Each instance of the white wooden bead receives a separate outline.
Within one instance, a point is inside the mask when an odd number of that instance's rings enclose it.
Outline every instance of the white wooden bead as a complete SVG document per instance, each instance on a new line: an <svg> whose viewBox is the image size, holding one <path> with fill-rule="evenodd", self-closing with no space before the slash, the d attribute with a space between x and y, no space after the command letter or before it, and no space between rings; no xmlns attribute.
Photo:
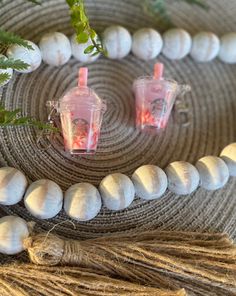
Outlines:
<svg viewBox="0 0 236 296"><path fill-rule="evenodd" d="M196 190L199 185L200 178L197 169L191 164L187 162L183 161L177 161L170 164L169 164L165 171L167 175L168 181L168 189L172 192L178 195L186 195L190 194Z"/></svg>
<svg viewBox="0 0 236 296"><path fill-rule="evenodd" d="M40 41L39 44L43 60L46 64L53 66L59 66L63 65L68 62L71 56L71 47L69 39L62 33L58 32L54 32L52 33L48 33L43 36Z"/></svg>
<svg viewBox="0 0 236 296"><path fill-rule="evenodd" d="M192 40L191 37L188 32L182 29L176 28L175 29L171 29L167 31L163 34L163 40L164 44L162 52L168 59L173 60L177 60L181 59L185 57L190 53L192 44Z"/></svg>
<svg viewBox="0 0 236 296"><path fill-rule="evenodd" d="M63 194L61 188L57 184L52 181L44 179L41 179L31 184L25 194L24 201L26 207L31 214L37 218L42 219L48 219L52 218L58 214L62 208L63 198Z"/></svg>
<svg viewBox="0 0 236 296"><path fill-rule="evenodd" d="M207 156L202 158L197 162L196 166L199 172L200 176L200 184L204 189L211 190L216 190L222 188L227 182L229 178L229 171L227 166L223 160L217 157L213 156Z"/></svg>
<svg viewBox="0 0 236 296"><path fill-rule="evenodd" d="M125 57L130 53L132 44L132 38L128 30L125 28L121 26L111 26L106 29L103 34L103 43L105 48L106 48L108 56L111 59L121 59Z"/></svg>
<svg viewBox="0 0 236 296"><path fill-rule="evenodd" d="M25 70L16 70L17 72L22 73L28 73L32 72L37 69L40 65L42 61L42 58L41 53L38 46L32 42L27 40L26 39L27 43L34 49L29 49L22 46L17 45L13 45L9 47L7 51L7 55L9 58L18 59L28 64L30 66Z"/></svg>
<svg viewBox="0 0 236 296"><path fill-rule="evenodd" d="M88 221L96 217L99 212L101 208L101 198L97 188L92 185L88 183L79 183L70 187L65 193L64 208L69 217L79 221Z"/></svg>
<svg viewBox="0 0 236 296"><path fill-rule="evenodd" d="M135 32L133 36L132 51L134 55L140 59L147 61L156 58L160 53L162 49L163 45L163 41L161 36L156 30L149 28L145 28L139 30Z"/></svg>
<svg viewBox="0 0 236 296"><path fill-rule="evenodd" d="M209 32L200 32L193 37L192 49L191 50L191 55L193 59L199 62L208 62L213 60L218 55L220 48L220 41L218 37L213 33Z"/></svg>
<svg viewBox="0 0 236 296"><path fill-rule="evenodd" d="M0 168L0 204L5 205L13 205L19 202L23 197L27 187L27 180L24 174L20 171L14 168L10 167L2 167L4 168Z"/></svg>
<svg viewBox="0 0 236 296"><path fill-rule="evenodd" d="M135 191L134 186L130 179L125 175L120 173L116 173L106 176L101 182L99 188L101 195L104 204L108 209L116 211L125 209L126 208L131 204L133 200L135 195Z"/></svg>
<svg viewBox="0 0 236 296"><path fill-rule="evenodd" d="M146 200L156 199L161 197L165 192L167 188L167 178L165 172L160 168L156 166L152 165L144 165L137 169L132 176L132 180L134 184L135 189L137 196Z"/></svg>
<svg viewBox="0 0 236 296"><path fill-rule="evenodd" d="M81 43L79 44L76 40L76 34L75 34L70 38L72 54L76 60L81 61L79 62L90 63L96 61L99 57L100 55L98 54L94 56L93 57L91 52L91 54L85 54L84 52L87 47L92 45L92 41L90 40L86 43Z"/></svg>
<svg viewBox="0 0 236 296"><path fill-rule="evenodd" d="M225 147L221 153L220 157L222 158L227 165L229 170L230 176L232 176L236 177L236 143L233 143Z"/></svg>
<svg viewBox="0 0 236 296"><path fill-rule="evenodd" d="M13 69L9 68L5 69L0 69L0 74L8 73L7 74L9 75L9 79L5 81L6 82L0 84L0 87L6 85L11 79L13 75ZM7 58L7 57L1 54L0 53L0 58L4 58L5 61Z"/></svg>
<svg viewBox="0 0 236 296"><path fill-rule="evenodd" d="M221 39L221 43L219 55L220 60L221 60L226 63L232 64L236 63L236 33L231 33L224 35Z"/></svg>
<svg viewBox="0 0 236 296"><path fill-rule="evenodd" d="M29 236L29 232L28 227L26 221L21 218L14 216L6 216L1 218L0 219L0 253L6 254L9 255L14 255L19 253L23 251L24 249L24 239L25 239Z"/></svg>

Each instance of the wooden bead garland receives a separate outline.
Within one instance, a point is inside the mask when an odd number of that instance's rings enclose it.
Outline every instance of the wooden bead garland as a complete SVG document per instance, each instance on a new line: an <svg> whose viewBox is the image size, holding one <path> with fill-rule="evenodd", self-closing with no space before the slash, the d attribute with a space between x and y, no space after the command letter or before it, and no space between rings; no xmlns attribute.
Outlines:
<svg viewBox="0 0 236 296"><path fill-rule="evenodd" d="M192 40L190 35L189 34L189 33L182 29L177 28L175 29L171 29L164 33L163 38L164 44L162 52L168 59L173 60L178 60L182 59L187 56L190 52L192 44Z"/></svg>
<svg viewBox="0 0 236 296"><path fill-rule="evenodd" d="M104 204L108 209L116 211L125 209L126 208L131 204L133 200L135 195L135 191L134 186L130 179L125 175L120 173L116 173L106 176L101 182L99 188L102 198Z"/></svg>
<svg viewBox="0 0 236 296"><path fill-rule="evenodd" d="M230 176L232 176L236 177L236 143L232 143L224 148L220 155L220 156L224 161L227 165L229 170Z"/></svg>
<svg viewBox="0 0 236 296"><path fill-rule="evenodd" d="M139 58L146 61L156 58L161 52L168 58L172 60L178 60L183 58L190 54L195 61L202 62L207 62L211 61L218 55L219 59L225 63L236 64L236 32L229 33L221 37L221 41L214 33L208 32L200 32L192 38L189 33L182 29L176 28L169 30L161 36L157 31L151 28L145 28L137 30L133 35L133 40L128 30L120 26L111 26L104 31L103 38L103 43L107 49L109 59L120 59L125 57L130 53L131 49L134 55ZM32 41L27 41L35 50L29 50L19 46L10 47L8 51L9 57L19 58L31 65L28 70L17 71L25 74L34 71L40 64L42 59L47 64L53 66L60 66L65 64L70 58L72 54L74 58L81 62L89 63L96 61L99 55L85 54L84 51L89 45L92 45L91 40L84 44L78 44L75 39L75 35L72 36L70 40L62 33L58 32L44 34L39 43L39 48ZM7 72L12 76L12 68L5 70L0 70L0 73ZM4 85L10 81L9 80L4 83Z"/></svg>
<svg viewBox="0 0 236 296"><path fill-rule="evenodd" d="M23 198L25 191L27 187L27 180L24 174L20 171L14 168L10 167L2 167L4 168L0 168L0 204L5 205L13 205L19 202Z"/></svg>
<svg viewBox="0 0 236 296"><path fill-rule="evenodd" d="M192 47L190 55L191 55L193 59L199 62L209 62L213 60L218 55L220 48L220 41L218 37L214 34L210 32L200 32L193 37L192 43Z"/></svg>
<svg viewBox="0 0 236 296"><path fill-rule="evenodd" d="M110 59L121 59L125 57L130 53L132 44L132 40L131 36L129 32L126 28L119 26L111 26L106 29L103 34L103 43L107 51L107 54Z"/></svg>
<svg viewBox="0 0 236 296"><path fill-rule="evenodd" d="M139 30L135 32L133 36L132 51L135 56L141 59L146 61L149 60L156 58L160 53L163 46L163 43L162 38L158 32L153 29L149 28L145 28Z"/></svg>
<svg viewBox="0 0 236 296"><path fill-rule="evenodd" d="M144 165L137 169L132 176L132 180L134 184L136 193L138 197L139 197L146 200L156 199L162 196L165 192L167 188L167 177L164 171L160 168L156 166L152 165Z"/></svg>
<svg viewBox="0 0 236 296"><path fill-rule="evenodd" d="M28 64L29 66L27 69L23 70L16 70L17 72L22 73L28 73L32 72L37 69L40 65L42 61L42 58L40 50L38 46L34 43L30 41L26 40L28 44L33 48L29 49L18 45L13 45L8 48L7 52L7 56L10 58L17 59L15 60L20 60Z"/></svg>
<svg viewBox="0 0 236 296"><path fill-rule="evenodd" d="M88 183L80 183L72 186L65 192L64 207L65 211L69 217L79 221L87 221L92 219L96 217L99 212L101 208L101 197L96 187Z"/></svg>
<svg viewBox="0 0 236 296"><path fill-rule="evenodd" d="M56 32L52 33L48 33L43 36L40 41L39 44L43 60L46 64L53 66L59 66L63 65L68 62L71 56L71 47L69 39L63 34L59 32Z"/></svg>
<svg viewBox="0 0 236 296"><path fill-rule="evenodd" d="M211 190L217 190L223 187L227 182L229 178L229 171L227 166L223 160L217 157L213 156L208 156L201 158L196 164L196 166L199 172L200 176L200 184L204 189Z"/></svg>
<svg viewBox="0 0 236 296"><path fill-rule="evenodd" d="M29 232L27 224L22 218L14 216L7 216L0 218L0 253L6 254L9 255L13 255L19 253L24 250L23 241L29 236Z"/></svg>
<svg viewBox="0 0 236 296"><path fill-rule="evenodd" d="M94 218L98 213L101 207L101 199L106 207L113 211L123 210L131 204L134 198L135 194L142 199L148 200L160 198L165 192L167 187L167 181L169 190L176 194L181 195L191 194L198 187L200 178L200 186L208 190L216 190L222 188L227 182L230 176L236 176L236 143L232 143L222 150L220 157L210 156L204 157L199 160L195 167L189 163L182 161L172 162L164 171L158 167L153 165L146 165L142 166L135 171L132 176L132 181L124 174L117 173L106 176L101 182L98 191L93 185L86 183L75 184L68 189L65 194L64 208L67 214L72 218L79 221L88 221ZM30 185L26 192L24 200L26 208L36 217L42 219L49 219L58 214L62 207L63 197L62 191L58 185L52 181L48 180L38 180ZM1 172L17 172L16 176L24 178L18 170L6 167L0 169L0 184L5 175ZM15 181L9 190L11 193L11 188L15 186L19 180L12 177ZM10 205L9 197L6 196L5 204ZM20 194L23 196L24 192Z"/></svg>
<svg viewBox="0 0 236 296"><path fill-rule="evenodd" d="M196 168L191 164L187 162L183 161L177 161L168 165L168 166L165 171L167 175L168 181L168 189L172 192L178 195L186 195L190 194L197 189L200 179L199 174Z"/></svg>
<svg viewBox="0 0 236 296"><path fill-rule="evenodd" d="M46 179L42 179L35 182L31 184L25 194L24 201L25 206L31 214L37 218L42 219L49 219L54 217L60 212L62 208L63 198L63 194L61 188L54 182Z"/></svg>
<svg viewBox="0 0 236 296"><path fill-rule="evenodd" d="M221 41L221 45L219 54L219 58L224 62L227 63L232 64L236 63L236 33L230 33L223 36L222 35Z"/></svg>

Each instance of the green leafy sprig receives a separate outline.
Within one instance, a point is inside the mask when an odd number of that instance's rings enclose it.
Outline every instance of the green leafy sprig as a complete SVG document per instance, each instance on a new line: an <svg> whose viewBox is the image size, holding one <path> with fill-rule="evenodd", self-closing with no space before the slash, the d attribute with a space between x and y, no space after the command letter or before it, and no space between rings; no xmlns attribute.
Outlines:
<svg viewBox="0 0 236 296"><path fill-rule="evenodd" d="M18 59L16 61L16 59L1 57L0 55L0 69L4 69L11 68L15 70L23 70L27 69L29 65L26 63Z"/></svg>
<svg viewBox="0 0 236 296"><path fill-rule="evenodd" d="M7 73L0 73L0 86L4 84L4 83L10 79L10 75Z"/></svg>
<svg viewBox="0 0 236 296"><path fill-rule="evenodd" d="M87 43L90 39L92 43L92 44L85 49L84 53L89 54L96 55L100 53L106 55L106 51L99 39L97 34L95 30L90 26L89 19L86 13L84 2L84 0L66 0L67 3L70 9L71 23L75 30L76 34L76 39L78 43Z"/></svg>
<svg viewBox="0 0 236 296"><path fill-rule="evenodd" d="M4 30L5 29L0 28L0 49L2 48L4 49L10 45L16 44L17 45L25 47L29 49L33 50L32 46L28 44L28 42L23 39L19 36L15 34Z"/></svg>
<svg viewBox="0 0 236 296"><path fill-rule="evenodd" d="M0 127L13 126L31 126L36 128L40 130L45 130L55 132L59 131L58 130L58 129L48 123L43 123L34 119L30 117L22 117L21 115L21 111L22 110L18 109L12 111L6 110L3 105L0 104Z"/></svg>
<svg viewBox="0 0 236 296"><path fill-rule="evenodd" d="M27 41L26 41L19 36L13 33L4 30L4 29L0 28L0 54L4 54L7 49L10 45L17 45L25 47L31 50L33 50L32 46L27 43ZM5 70L3 69L11 68L17 70L23 70L28 69L29 65L20 60L16 60L11 58L1 57L0 55L0 69ZM0 73L0 86L4 84L10 77L8 73L4 73L2 70L2 73Z"/></svg>

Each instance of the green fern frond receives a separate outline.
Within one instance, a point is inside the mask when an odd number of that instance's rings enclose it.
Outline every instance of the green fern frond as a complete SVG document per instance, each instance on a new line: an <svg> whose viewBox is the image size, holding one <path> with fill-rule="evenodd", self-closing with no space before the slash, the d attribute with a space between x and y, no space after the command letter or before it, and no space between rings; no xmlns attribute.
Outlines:
<svg viewBox="0 0 236 296"><path fill-rule="evenodd" d="M30 117L22 117L21 115L21 111L22 110L18 109L12 111L6 110L4 106L0 103L0 125L1 127L12 126L31 126L36 128L40 130L50 131L54 132L58 132L58 129L52 126L51 124L42 122L34 119Z"/></svg>
<svg viewBox="0 0 236 296"><path fill-rule="evenodd" d="M1 28L0 29L0 44L5 45L3 46L9 45L7 46L11 45L16 44L27 48L33 50L32 46L28 44L28 42L24 40L19 36L13 33L6 31Z"/></svg>
<svg viewBox="0 0 236 296"><path fill-rule="evenodd" d="M28 68L29 66L28 64L18 59L19 60L17 60L10 58L0 57L0 69L4 69L11 68L17 70L24 70Z"/></svg>
<svg viewBox="0 0 236 296"><path fill-rule="evenodd" d="M10 79L10 75L7 73L0 73L0 88L2 84L3 85L6 81Z"/></svg>

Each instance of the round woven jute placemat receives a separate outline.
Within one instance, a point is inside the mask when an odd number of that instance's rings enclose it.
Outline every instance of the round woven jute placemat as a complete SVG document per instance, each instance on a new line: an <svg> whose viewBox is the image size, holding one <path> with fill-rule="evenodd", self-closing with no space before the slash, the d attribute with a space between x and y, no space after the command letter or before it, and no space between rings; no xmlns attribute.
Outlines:
<svg viewBox="0 0 236 296"><path fill-rule="evenodd" d="M144 74L150 74L155 61L145 63L131 55L124 60L114 61L103 58L88 66L90 71L89 84L107 101L108 110L105 116L98 152L95 156L72 157L63 152L61 140L56 140L50 149L43 151L38 150L35 143L35 130L21 127L0 128L0 164L12 166L22 170L28 177L30 182L42 178L48 178L56 182L65 190L71 185L78 182L89 182L97 186L102 178L110 173L119 172L129 175L138 167L144 164L155 164L163 168L169 163L176 160L184 160L194 163L201 157L207 155L218 155L223 147L236 140L235 116L236 112L236 66L224 64L218 60L205 64L198 64L189 57L181 61L173 62L166 59L161 55L158 59L166 64L166 76L191 85L193 92L185 97L189 105L190 124L188 128L179 126L172 117L166 131L158 136L151 136L139 133L134 127L134 99L131 87L134 79ZM63 212L54 219L47 221L41 221L31 217L22 203L9 207L1 207L1 214L16 214L28 220L35 220L41 229L48 230L58 223L63 222L56 227L57 232L68 237L79 238L92 237L107 233L154 228L167 229L225 231L234 237L236 236L236 201L235 196L236 180L232 178L224 189L214 192L210 192L200 189L190 196L180 197L168 192L159 200L147 202L137 199L128 209L118 212L111 212L104 208L97 218L87 223L75 223L76 229L68 222L68 218ZM46 120L46 101L60 97L67 89L75 85L78 69L82 65L73 58L65 66L57 68L43 64L37 71L27 75L16 74L10 83L0 91L1 100L5 102L7 108L21 108L25 114L33 116L41 120ZM12 1L2 1L0 9L0 26L22 35L26 39L38 42L41 36L48 31L61 31L68 35L73 33L69 20L68 10L64 0L56 0L44 1L42 6L37 6L18 0ZM207 1L211 7L209 12L180 3L171 5L170 10L174 23L193 34L203 30L212 31L220 36L236 29L236 7L235 0L223 1L222 0ZM101 32L109 25L118 24L125 26L132 32L143 27L153 27L158 29L156 20L144 13L138 0L86 0L89 15L95 28Z"/></svg>

